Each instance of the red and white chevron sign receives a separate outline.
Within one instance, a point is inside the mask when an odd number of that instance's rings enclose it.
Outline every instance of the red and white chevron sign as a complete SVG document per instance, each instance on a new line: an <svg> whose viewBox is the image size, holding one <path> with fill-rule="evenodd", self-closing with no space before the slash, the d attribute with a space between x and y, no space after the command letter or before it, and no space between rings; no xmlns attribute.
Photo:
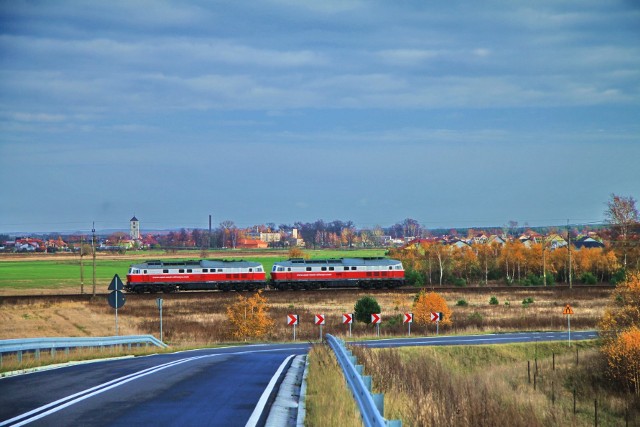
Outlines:
<svg viewBox="0 0 640 427"><path fill-rule="evenodd" d="M296 314L288 314L287 317L287 325L290 326L297 325L299 322L299 316Z"/></svg>
<svg viewBox="0 0 640 427"><path fill-rule="evenodd" d="M371 323L373 324L377 324L381 323L381 317L380 313L375 313L371 314Z"/></svg>
<svg viewBox="0 0 640 427"><path fill-rule="evenodd" d="M404 313L404 318L403 323L412 323L413 321L413 313Z"/></svg>
<svg viewBox="0 0 640 427"><path fill-rule="evenodd" d="M442 320L443 316L441 312L431 312L431 321L433 322L437 322Z"/></svg>
<svg viewBox="0 0 640 427"><path fill-rule="evenodd" d="M342 315L342 323L345 324L349 324L353 323L353 314L351 313L346 313Z"/></svg>
<svg viewBox="0 0 640 427"><path fill-rule="evenodd" d="M325 315L323 314L316 314L315 317L315 322L314 320L315 325L324 325L325 323Z"/></svg>

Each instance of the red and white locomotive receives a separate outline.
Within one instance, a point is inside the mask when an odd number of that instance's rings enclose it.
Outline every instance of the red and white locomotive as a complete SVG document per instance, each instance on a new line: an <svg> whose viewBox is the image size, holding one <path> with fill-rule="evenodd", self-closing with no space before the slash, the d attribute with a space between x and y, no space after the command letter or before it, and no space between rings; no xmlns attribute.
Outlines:
<svg viewBox="0 0 640 427"><path fill-rule="evenodd" d="M148 292L174 292L180 290L252 290L266 288L266 276L263 266L256 262L229 260L166 261L157 260L131 265L128 271L125 290L129 292L141 293Z"/></svg>
<svg viewBox="0 0 640 427"><path fill-rule="evenodd" d="M299 258L274 263L271 273L271 280L270 285L277 289L283 290L290 289L311 289L345 287L358 287L366 289L375 288L394 288L404 285L404 271L401 261L379 257L353 258L307 260Z"/></svg>

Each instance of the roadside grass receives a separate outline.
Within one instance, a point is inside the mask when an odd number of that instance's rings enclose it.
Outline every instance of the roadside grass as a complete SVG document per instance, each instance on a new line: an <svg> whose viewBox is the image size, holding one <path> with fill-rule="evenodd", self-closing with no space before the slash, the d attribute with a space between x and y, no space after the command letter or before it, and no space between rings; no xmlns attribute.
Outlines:
<svg viewBox="0 0 640 427"><path fill-rule="evenodd" d="M365 364L365 374L373 376L374 392L385 392L385 419L401 418L406 426L440 425L471 426L488 425L533 426L580 426L595 425L595 399L598 406L598 425L639 425L640 415L638 401L631 396L613 392L605 387L604 369L595 341L586 341L570 347L562 343L536 343L481 346L421 347L374 350L356 346L352 348L360 363ZM576 392L576 414L573 413L573 388ZM575 349L580 349L577 365ZM531 383L526 363L530 363Z"/></svg>
<svg viewBox="0 0 640 427"><path fill-rule="evenodd" d="M306 410L305 425L310 426L334 427L351 426L363 426L359 411L332 350L327 345L314 345L308 354L309 368L307 380Z"/></svg>

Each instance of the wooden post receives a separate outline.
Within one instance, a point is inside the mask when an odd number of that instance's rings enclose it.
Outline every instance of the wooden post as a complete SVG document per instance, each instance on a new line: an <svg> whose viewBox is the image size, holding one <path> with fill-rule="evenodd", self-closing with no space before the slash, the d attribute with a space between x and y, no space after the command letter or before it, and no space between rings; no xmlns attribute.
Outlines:
<svg viewBox="0 0 640 427"><path fill-rule="evenodd" d="M553 351L552 355L553 365L553 371L555 371L555 354Z"/></svg>
<svg viewBox="0 0 640 427"><path fill-rule="evenodd" d="M531 383L531 379L530 366L530 361L527 361L528 380L529 383Z"/></svg>
<svg viewBox="0 0 640 427"><path fill-rule="evenodd" d="M576 412L576 390L574 386L573 391L573 413L575 416Z"/></svg>
<svg viewBox="0 0 640 427"><path fill-rule="evenodd" d="M594 419L595 427L599 426L598 425L598 410L597 399L594 399Z"/></svg>

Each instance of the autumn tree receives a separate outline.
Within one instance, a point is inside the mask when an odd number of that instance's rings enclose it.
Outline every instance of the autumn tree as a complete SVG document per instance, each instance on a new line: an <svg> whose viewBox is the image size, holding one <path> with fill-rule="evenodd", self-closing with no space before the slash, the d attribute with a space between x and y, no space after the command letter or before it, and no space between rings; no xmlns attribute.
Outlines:
<svg viewBox="0 0 640 427"><path fill-rule="evenodd" d="M618 285L614 291L599 325L600 329L600 334L604 342L602 349L604 355L607 360L609 374L613 380L622 384L639 396L640 393L640 273L636 272L628 275L626 280Z"/></svg>
<svg viewBox="0 0 640 427"><path fill-rule="evenodd" d="M623 268L627 268L627 257L629 250L629 244L632 236L630 235L638 228L639 222L639 214L636 205L636 201L632 196L627 197L611 194L611 198L607 203L607 208L604 213L607 221L612 226L612 236L614 240L614 246L621 252Z"/></svg>
<svg viewBox="0 0 640 427"><path fill-rule="evenodd" d="M451 317L452 313L447 304L445 299L442 296L435 292L428 292L421 291L416 297L414 301L413 308L414 321L419 324L429 324L431 321L431 312L443 312L444 320L440 323L448 325L452 323Z"/></svg>
<svg viewBox="0 0 640 427"><path fill-rule="evenodd" d="M288 252L288 256L290 259L295 258L301 258L308 259L310 258L309 254L305 253L302 249L296 246L290 248Z"/></svg>
<svg viewBox="0 0 640 427"><path fill-rule="evenodd" d="M274 325L274 320L270 318L268 313L269 309L266 299L260 290L251 297L245 297L239 295L237 301L226 308L228 318L231 324L233 336L238 339L242 339L246 340L250 338L258 339L263 337L271 331Z"/></svg>

